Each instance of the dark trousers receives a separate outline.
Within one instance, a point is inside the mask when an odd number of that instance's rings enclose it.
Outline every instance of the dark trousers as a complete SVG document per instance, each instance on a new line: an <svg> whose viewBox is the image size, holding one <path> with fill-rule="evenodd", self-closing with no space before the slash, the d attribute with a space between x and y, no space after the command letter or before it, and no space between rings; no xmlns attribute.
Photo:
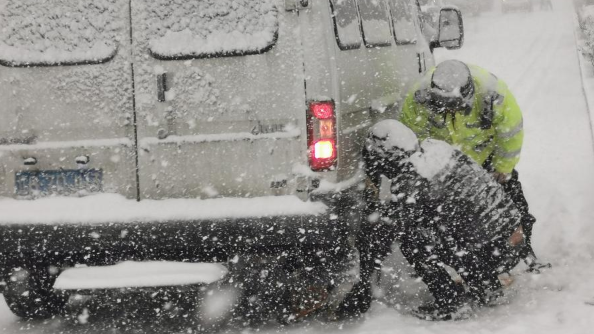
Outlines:
<svg viewBox="0 0 594 334"><path fill-rule="evenodd" d="M515 168L512 172L511 178L505 183L503 185L504 192L510 197L522 215L522 226L525 237L525 246L520 255L523 259L524 258L533 253L531 245L531 241L533 226L536 221L535 217L529 212L529 206L524 194L519 178L519 174ZM492 157L490 157L483 163L482 167L489 172L494 172L494 167L492 164Z"/></svg>
<svg viewBox="0 0 594 334"><path fill-rule="evenodd" d="M501 286L497 276L508 263L518 258L507 244L507 239L501 238L483 246L479 249L458 243L456 236L437 235L429 230L421 229L406 231L398 231L394 226L366 223L361 229L359 237L359 248L361 259L361 280L365 282L369 281L374 270L378 269L384 259L391 251L391 246L397 238L403 255L426 285L438 303L445 305L459 301L460 297L464 292L463 286L453 281L444 266L450 266L460 274L466 284L471 295L478 300L484 300L488 291L498 290ZM517 261L508 265L514 266Z"/></svg>
<svg viewBox="0 0 594 334"><path fill-rule="evenodd" d="M496 279L498 272L511 270L520 260L531 253L530 240L535 219L529 212L529 207L518 178L518 172L514 170L511 179L503 186L505 191L512 199L522 214L522 224L526 238L527 245L519 249L510 249L507 243L507 238L502 238L478 250L474 248L473 252L465 252L466 245L456 245L454 241L459 238L445 236L431 235L419 229L405 231L390 225L363 222L357 240L361 259L360 266L361 282L368 283L374 270L379 268L383 260L391 251L391 246L397 238L400 243L400 248L404 256L427 286L438 302L446 303L456 298L461 292L461 286L452 281L448 272L444 269L443 264L449 265L461 273L462 277L473 294L479 298L484 291L498 289L500 282ZM368 213L382 211L372 200L368 200ZM485 168L489 170L488 164Z"/></svg>
<svg viewBox="0 0 594 334"><path fill-rule="evenodd" d="M522 215L522 226L524 233L526 246L523 250L520 256L524 258L532 252L531 241L533 226L536 221L535 217L529 212L529 206L524 194L521 184L519 180L519 175L517 171L513 170L511 179L506 182L503 186L504 191L509 195Z"/></svg>

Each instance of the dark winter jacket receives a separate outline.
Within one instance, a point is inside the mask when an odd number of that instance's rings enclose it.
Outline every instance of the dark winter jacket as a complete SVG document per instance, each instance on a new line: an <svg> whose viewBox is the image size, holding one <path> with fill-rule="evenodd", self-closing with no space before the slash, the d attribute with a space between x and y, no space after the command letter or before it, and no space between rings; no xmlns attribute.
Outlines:
<svg viewBox="0 0 594 334"><path fill-rule="evenodd" d="M501 186L484 169L461 152L445 142L434 140L426 140L421 143L421 150L409 156L403 155L401 151L387 151L379 152L368 145L364 152L367 175L379 188L380 176L384 175L391 180L391 199L382 215L383 222L389 222L402 229L405 234L408 229L431 231L442 238L454 238L457 244L463 243L466 248L474 248L498 238L508 238L520 225L521 215L510 198L506 195Z"/></svg>

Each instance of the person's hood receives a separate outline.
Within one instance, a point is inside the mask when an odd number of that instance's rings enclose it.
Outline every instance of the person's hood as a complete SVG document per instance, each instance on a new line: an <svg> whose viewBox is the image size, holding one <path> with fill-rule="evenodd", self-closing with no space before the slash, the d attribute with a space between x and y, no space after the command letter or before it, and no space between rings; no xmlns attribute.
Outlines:
<svg viewBox="0 0 594 334"><path fill-rule="evenodd" d="M417 137L412 130L397 120L385 120L379 122L372 127L366 142L366 147L368 151L373 152L381 156L394 155L403 155L407 156L419 150L419 142Z"/></svg>

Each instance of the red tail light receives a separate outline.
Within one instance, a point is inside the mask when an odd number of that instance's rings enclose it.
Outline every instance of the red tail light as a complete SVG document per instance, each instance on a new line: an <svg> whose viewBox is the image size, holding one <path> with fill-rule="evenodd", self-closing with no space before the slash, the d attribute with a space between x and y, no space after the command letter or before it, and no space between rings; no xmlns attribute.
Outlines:
<svg viewBox="0 0 594 334"><path fill-rule="evenodd" d="M329 102L314 102L310 104L310 108L312 115L318 119L322 120L323 119L330 119L334 117L334 108L333 103Z"/></svg>
<svg viewBox="0 0 594 334"><path fill-rule="evenodd" d="M330 101L325 102L310 102L307 118L309 160L312 171L320 171L333 169L336 165L337 159L335 124L336 120L335 116L334 103Z"/></svg>

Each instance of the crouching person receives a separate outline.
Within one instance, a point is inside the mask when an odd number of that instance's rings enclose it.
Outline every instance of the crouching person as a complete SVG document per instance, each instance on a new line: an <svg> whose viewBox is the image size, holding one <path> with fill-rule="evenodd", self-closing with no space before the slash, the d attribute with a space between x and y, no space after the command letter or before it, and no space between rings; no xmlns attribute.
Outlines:
<svg viewBox="0 0 594 334"><path fill-rule="evenodd" d="M367 219L363 224L357 241L361 260L360 279L339 309L339 315L348 316L364 312L368 309L371 299L371 276L391 250L392 242L397 241L404 256L427 286L434 298L434 302L418 307L413 313L420 318L430 320L449 320L467 315L471 305L482 305L490 303L502 294L502 286L498 278L499 274L510 271L519 261L519 254L524 242L520 213L502 187L484 169L462 153L445 142L429 139L420 143L413 131L396 120L385 120L373 127L367 139L363 154L365 166L371 189L379 189L382 174L391 181L391 200L386 206L378 205L370 191ZM464 280L463 284L455 282L443 266L454 268Z"/></svg>

